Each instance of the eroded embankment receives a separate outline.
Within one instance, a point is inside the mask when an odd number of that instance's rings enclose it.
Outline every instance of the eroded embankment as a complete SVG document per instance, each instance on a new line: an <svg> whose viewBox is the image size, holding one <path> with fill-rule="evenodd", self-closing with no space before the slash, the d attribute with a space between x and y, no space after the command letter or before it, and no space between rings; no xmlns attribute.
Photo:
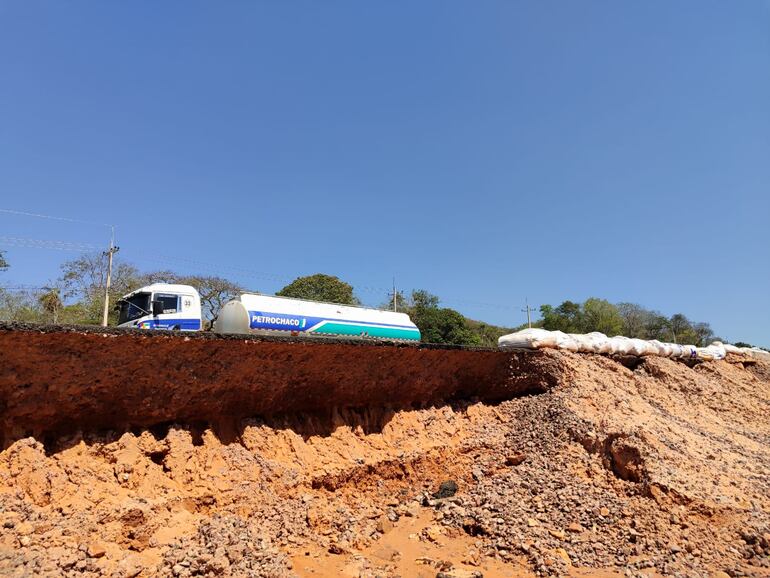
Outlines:
<svg viewBox="0 0 770 578"><path fill-rule="evenodd" d="M0 451L0 574L12 576L148 576L313 577L503 577L542 575L605 576L770 576L770 385L770 366L731 360L708 362L692 367L668 359L645 358L628 366L602 356L552 352L563 371L558 383L543 394L523 396L493 404L467 400L410 409L365 408L240 420L229 437L211 428L182 423L131 431L85 432L59 437L51 447L29 436ZM449 490L432 499L441 486Z"/></svg>
<svg viewBox="0 0 770 578"><path fill-rule="evenodd" d="M32 328L0 328L0 408L3 445L30 434L41 440L84 430L125 430L167 423L214 424L231 423L245 417L304 412L327 413L336 408L397 407L422 406L443 400L476 398L487 401L507 400L517 395L544 391L558 382L559 362L555 355L540 352L526 354L496 351L370 344L258 339L160 333L37 330Z"/></svg>

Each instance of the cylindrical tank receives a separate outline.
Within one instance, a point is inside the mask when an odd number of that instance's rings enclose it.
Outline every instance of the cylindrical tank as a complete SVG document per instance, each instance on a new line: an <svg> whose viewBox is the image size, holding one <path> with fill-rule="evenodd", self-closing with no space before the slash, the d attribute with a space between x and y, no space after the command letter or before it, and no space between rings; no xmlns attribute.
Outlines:
<svg viewBox="0 0 770 578"><path fill-rule="evenodd" d="M420 341L420 331L406 314L367 308L263 295L243 294L223 307L214 325L214 331L220 333L242 334L247 333L266 335L305 335L311 337L343 337L349 339L372 339L416 343Z"/></svg>
<svg viewBox="0 0 770 578"><path fill-rule="evenodd" d="M213 330L218 333L233 334L247 334L250 332L249 323L249 314L242 302L237 298L226 303L222 308L214 324Z"/></svg>

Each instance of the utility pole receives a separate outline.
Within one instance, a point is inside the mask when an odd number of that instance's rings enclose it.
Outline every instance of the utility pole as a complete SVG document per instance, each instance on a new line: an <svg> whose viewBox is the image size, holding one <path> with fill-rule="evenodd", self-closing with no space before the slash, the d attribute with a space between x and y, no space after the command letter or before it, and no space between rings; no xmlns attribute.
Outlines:
<svg viewBox="0 0 770 578"><path fill-rule="evenodd" d="M527 316L528 327L530 328L532 327L531 320L530 312L535 310L528 305L528 300L525 296L525 303L526 307L523 309L521 309L522 312L526 312Z"/></svg>
<svg viewBox="0 0 770 578"><path fill-rule="evenodd" d="M393 278L393 311L397 313L397 294L396 290L395 275Z"/></svg>
<svg viewBox="0 0 770 578"><path fill-rule="evenodd" d="M111 227L112 231L109 250L103 253L103 255L108 257L108 265L105 290L104 308L103 315L102 326L106 328L108 324L109 306L109 292L111 284L111 279L113 259L113 254L119 251L119 247L115 246L115 242L114 227Z"/></svg>

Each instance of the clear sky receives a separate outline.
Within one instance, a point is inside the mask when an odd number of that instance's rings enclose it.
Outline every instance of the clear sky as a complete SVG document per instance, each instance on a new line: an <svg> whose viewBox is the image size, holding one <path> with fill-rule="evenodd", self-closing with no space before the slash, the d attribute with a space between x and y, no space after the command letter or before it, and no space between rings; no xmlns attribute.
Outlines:
<svg viewBox="0 0 770 578"><path fill-rule="evenodd" d="M708 321L724 338L770 345L770 7L769 1L608 1L258 2L18 2L0 1L0 208L57 215L116 225L121 257L145 269L173 268L183 272L221 273L259 291L273 292L296 276L325 271L351 282L365 304L381 303L394 274L401 288L426 288L468 316L510 326L525 321L522 306L598 297L636 302L669 315L680 311L695 321ZM12 268L0 275L0 284L42 285L57 276L59 264L77 253L9 245L8 236L104 246L109 232L103 227L0 214L0 233Z"/></svg>

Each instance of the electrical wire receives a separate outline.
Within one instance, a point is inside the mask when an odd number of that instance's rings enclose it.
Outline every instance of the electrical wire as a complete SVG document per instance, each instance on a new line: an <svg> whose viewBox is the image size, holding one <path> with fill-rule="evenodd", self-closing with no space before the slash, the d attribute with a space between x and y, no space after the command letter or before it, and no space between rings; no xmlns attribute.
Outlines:
<svg viewBox="0 0 770 578"><path fill-rule="evenodd" d="M78 219L41 214L0 208L0 213L10 214L20 216L24 216L54 220L77 223L112 228L113 225Z"/></svg>
<svg viewBox="0 0 770 578"><path fill-rule="evenodd" d="M154 253L152 255L139 251L132 251L128 254L137 257L136 261L153 262L165 265L183 264L221 274L222 270L235 272L250 278L279 283L287 283L295 280L296 276L280 275L236 266L210 263L193 259ZM0 236L0 245L40 249L49 249L84 253L97 251L101 252L104 248L92 244L55 240ZM439 302L445 305L467 306L478 307L508 311L512 308L506 305L451 298L447 299L442 298ZM385 295L392 294L392 287L382 287L366 285L356 285L355 292L362 293ZM401 294L406 294L409 290L401 290Z"/></svg>
<svg viewBox="0 0 770 578"><path fill-rule="evenodd" d="M101 250L101 248L95 245L61 240L54 240L16 237L0 236L0 245L12 246L28 248L50 249L79 252L85 252Z"/></svg>
<svg viewBox="0 0 770 578"><path fill-rule="evenodd" d="M44 287L29 285L0 285L0 290L13 291L33 291L46 290L51 288L49 287Z"/></svg>
<svg viewBox="0 0 770 578"><path fill-rule="evenodd" d="M292 282L297 276L288 276L252 270L245 268L234 266L207 263L191 259L155 254L149 256L145 253L142 260L168 264L183 263L218 273L224 269L259 280L277 282ZM48 249L77 252L84 252L103 251L101 247L92 244L71 242L60 240L50 240L0 236L0 245L29 248ZM110 244L114 244L114 225L85 220L0 208L0 213L91 225L110 228L112 232L112 240ZM442 304L490 308L507 311L512 308L505 305L454 299L439 299ZM355 291L373 294L386 295L392 292L392 287L383 287L364 285L355 286Z"/></svg>

